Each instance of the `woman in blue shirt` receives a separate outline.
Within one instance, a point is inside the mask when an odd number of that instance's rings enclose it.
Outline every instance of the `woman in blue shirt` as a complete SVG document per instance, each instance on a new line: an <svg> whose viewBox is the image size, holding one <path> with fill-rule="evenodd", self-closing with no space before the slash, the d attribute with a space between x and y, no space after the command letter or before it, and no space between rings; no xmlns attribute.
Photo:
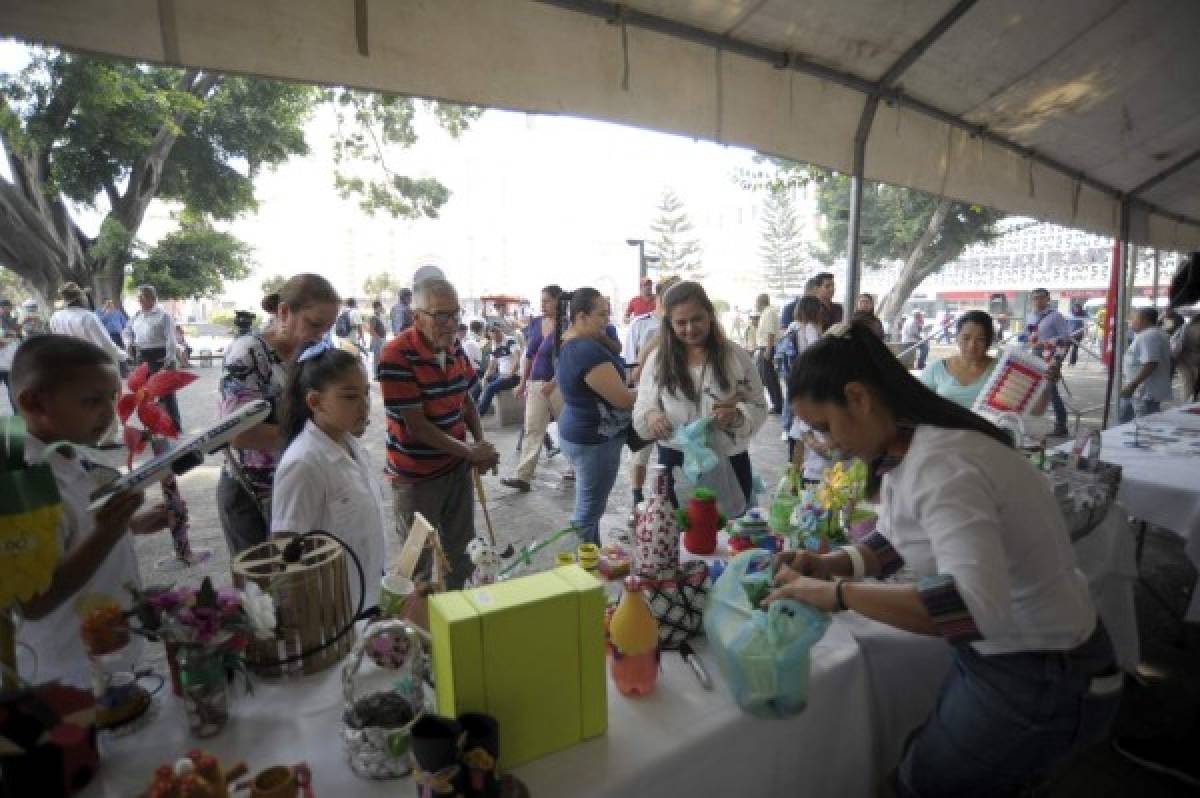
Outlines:
<svg viewBox="0 0 1200 798"><path fill-rule="evenodd" d="M625 368L621 359L606 342L610 311L608 300L593 288L585 287L574 291L569 304L570 327L563 334L557 360L557 380L563 401L563 410L559 420L561 447L574 466L576 473L576 504L572 522L585 542L599 544L599 524L620 467L621 452L630 425L635 396L626 386ZM563 327L561 318L557 327Z"/></svg>

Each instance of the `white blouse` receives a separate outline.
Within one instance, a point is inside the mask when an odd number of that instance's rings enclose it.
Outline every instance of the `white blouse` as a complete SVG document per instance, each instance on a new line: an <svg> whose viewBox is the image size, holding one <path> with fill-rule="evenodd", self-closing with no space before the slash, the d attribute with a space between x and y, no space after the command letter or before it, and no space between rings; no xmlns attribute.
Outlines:
<svg viewBox="0 0 1200 798"><path fill-rule="evenodd" d="M739 346L729 344L726 351L726 372L731 383L728 390L721 390L713 368L704 366L691 366L691 376L698 393L697 401L665 391L659 383L657 373L657 357L649 357L642 368L633 415L634 428L643 439L652 439L649 427L649 413L654 410L663 410L675 430L702 417L713 415L714 404L736 398L744 419L742 426L729 431L715 431L710 439L713 450L728 457L747 450L750 442L766 420L767 408L763 386L752 356ZM658 445L674 448L669 441L659 441Z"/></svg>
<svg viewBox="0 0 1200 798"><path fill-rule="evenodd" d="M301 534L316 530L329 531L352 548L362 564L365 581L365 609L378 604L380 584L385 565L384 513L382 487L366 452L357 439L348 436L349 451L334 441L310 420L287 449L276 469L272 500L272 534ZM348 580L351 586L352 607L357 608L359 595L358 576L351 560L347 557Z"/></svg>
<svg viewBox="0 0 1200 798"><path fill-rule="evenodd" d="M904 460L882 479L879 530L919 578L940 574L950 574L983 639L972 643L979 653L986 655L1036 650L1068 650L1086 641L1096 625L1096 614L1083 574L1079 571L1064 520L1046 479L1019 453L978 432L918 426Z"/></svg>

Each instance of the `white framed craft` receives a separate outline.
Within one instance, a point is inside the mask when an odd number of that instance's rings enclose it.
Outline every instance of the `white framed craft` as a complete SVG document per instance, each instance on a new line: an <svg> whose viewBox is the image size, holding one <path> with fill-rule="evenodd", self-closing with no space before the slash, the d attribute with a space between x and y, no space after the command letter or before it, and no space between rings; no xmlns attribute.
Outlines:
<svg viewBox="0 0 1200 798"><path fill-rule="evenodd" d="M1008 414L1027 417L1050 385L1047 363L1030 352L1013 348L1004 351L972 407L973 411L991 419Z"/></svg>

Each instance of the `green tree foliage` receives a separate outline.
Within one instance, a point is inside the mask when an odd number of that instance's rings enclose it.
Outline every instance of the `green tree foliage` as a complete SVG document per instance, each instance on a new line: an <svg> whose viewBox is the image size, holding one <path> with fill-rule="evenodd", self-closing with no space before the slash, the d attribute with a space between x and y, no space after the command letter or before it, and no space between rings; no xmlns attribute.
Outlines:
<svg viewBox="0 0 1200 798"><path fill-rule="evenodd" d="M693 227L682 201L670 188L664 190L657 209L658 217L650 226L656 237L650 244L653 253L659 257L659 272L664 275L678 275L686 279L701 279L704 275L701 269L701 247L693 232Z"/></svg>
<svg viewBox="0 0 1200 798"><path fill-rule="evenodd" d="M763 212L762 241L760 247L764 279L768 292L777 295L792 295L801 293L805 279L804 259L805 247L799 221L797 217L793 192L789 187L772 188L764 199Z"/></svg>
<svg viewBox="0 0 1200 798"><path fill-rule="evenodd" d="M31 48L28 66L15 73L0 74L0 141L7 157L11 179L0 178L0 261L45 295L52 295L67 280L93 286L99 299L117 293L148 206L155 198L172 201L197 218L228 220L255 209L254 180L261 171L308 152L304 126L318 106L331 103L339 112L334 144L338 167L337 190L345 196L358 196L364 209L410 218L435 216L450 194L435 178L414 179L388 169L385 157L389 146L410 147L417 139L413 123L418 108L428 108L451 134L458 135L480 114L480 110L334 88L321 88L270 80L135 64L64 53L50 48ZM94 236L79 226L80 208L102 211L104 222Z"/></svg>
<svg viewBox="0 0 1200 798"><path fill-rule="evenodd" d="M231 234L213 229L205 220L184 219L179 229L167 235L147 252L145 257L133 261L131 276L134 285L150 284L156 287L160 296L165 299L210 298L218 296L223 290L225 280L245 279L251 273L250 248Z"/></svg>
<svg viewBox="0 0 1200 798"><path fill-rule="evenodd" d="M877 268L898 260L904 263L893 286L877 305L877 316L892 323L901 314L905 301L923 281L960 256L968 246L993 240L998 235L994 224L1006 215L996 210L873 181L864 181L860 246L861 259L866 268ZM827 264L846 256L850 199L850 177L814 166L777 159L770 159L787 179L797 182L811 182L817 186L817 207L825 222L820 233L821 245L812 253Z"/></svg>
<svg viewBox="0 0 1200 798"><path fill-rule="evenodd" d="M273 275L262 280L260 287L263 294L267 295L278 292L286 282L288 278L282 275Z"/></svg>
<svg viewBox="0 0 1200 798"><path fill-rule="evenodd" d="M386 295L397 296L401 288L405 287L405 281L391 272L384 271L370 276L363 282L363 289L365 296L371 299L381 299Z"/></svg>

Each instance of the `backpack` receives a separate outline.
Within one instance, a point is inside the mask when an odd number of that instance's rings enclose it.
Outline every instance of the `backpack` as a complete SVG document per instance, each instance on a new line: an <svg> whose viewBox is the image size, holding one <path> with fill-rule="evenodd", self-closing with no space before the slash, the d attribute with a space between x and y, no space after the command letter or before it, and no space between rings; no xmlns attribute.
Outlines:
<svg viewBox="0 0 1200 798"><path fill-rule="evenodd" d="M344 310L337 318L335 324L335 334L341 338L346 338L350 336L351 330L351 324L348 310Z"/></svg>

